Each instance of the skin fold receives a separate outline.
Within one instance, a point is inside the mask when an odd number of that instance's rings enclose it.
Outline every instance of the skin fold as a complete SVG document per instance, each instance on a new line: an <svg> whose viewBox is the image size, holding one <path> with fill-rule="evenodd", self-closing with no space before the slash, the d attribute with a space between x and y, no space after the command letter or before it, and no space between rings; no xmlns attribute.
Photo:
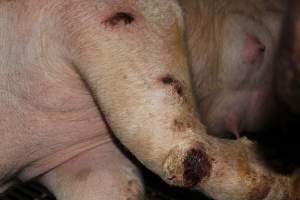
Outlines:
<svg viewBox="0 0 300 200"><path fill-rule="evenodd" d="M60 200L81 199L89 200L104 199L144 199L142 181L136 168L113 143L112 135L118 139L139 161L169 184L184 187L192 187L218 200L262 199L269 200L298 199L297 188L299 177L296 171L291 174L280 174L266 166L264 161L258 153L258 146L245 138L234 141L216 138L208 135L205 126L201 123L192 86L191 71L188 48L185 38L189 26L185 22L182 9L176 0L143 0L22 0L16 1L0 0L0 68L2 77L0 81L0 132L2 140L0 158L0 182L3 187L14 177L26 180L38 177ZM245 52L247 62L256 65L262 61L255 50L264 48L256 38L248 37L247 42L250 50ZM228 32L231 24L236 22L228 19ZM224 80L229 86L231 81Z"/></svg>

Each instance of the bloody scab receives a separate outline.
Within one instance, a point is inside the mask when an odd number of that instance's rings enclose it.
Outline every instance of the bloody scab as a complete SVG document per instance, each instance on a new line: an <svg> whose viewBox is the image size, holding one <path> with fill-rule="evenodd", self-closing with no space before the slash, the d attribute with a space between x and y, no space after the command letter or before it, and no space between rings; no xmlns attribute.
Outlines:
<svg viewBox="0 0 300 200"><path fill-rule="evenodd" d="M162 82L165 84L171 84L175 82L175 80L169 75L167 75L162 78Z"/></svg>
<svg viewBox="0 0 300 200"><path fill-rule="evenodd" d="M161 82L162 80L162 83L166 85L170 85L173 86L173 87L178 95L181 96L183 96L183 90L182 85L179 80L178 80L174 78L170 75L165 75L167 76L162 77Z"/></svg>
<svg viewBox="0 0 300 200"><path fill-rule="evenodd" d="M108 25L113 27L114 26L118 25L121 21L122 22L126 25L130 24L135 20L134 16L130 13L124 12L119 12L115 14L104 21L104 24Z"/></svg>
<svg viewBox="0 0 300 200"><path fill-rule="evenodd" d="M200 182L206 177L210 177L211 167L212 169L211 163L206 154L203 150L199 149L192 149L187 152L187 155L183 163L184 168L184 172L183 176L185 185L188 186L194 186Z"/></svg>

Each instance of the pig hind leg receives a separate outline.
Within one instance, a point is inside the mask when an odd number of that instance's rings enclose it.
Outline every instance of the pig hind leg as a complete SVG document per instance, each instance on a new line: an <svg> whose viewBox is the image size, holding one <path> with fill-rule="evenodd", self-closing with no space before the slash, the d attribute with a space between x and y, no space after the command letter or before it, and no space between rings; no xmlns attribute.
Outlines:
<svg viewBox="0 0 300 200"><path fill-rule="evenodd" d="M58 200L108 200L106 199L115 200L137 200L144 199L144 193L142 180L138 170L112 142L110 142L102 146L100 146L77 157L72 159L41 177L40 181L48 187Z"/></svg>

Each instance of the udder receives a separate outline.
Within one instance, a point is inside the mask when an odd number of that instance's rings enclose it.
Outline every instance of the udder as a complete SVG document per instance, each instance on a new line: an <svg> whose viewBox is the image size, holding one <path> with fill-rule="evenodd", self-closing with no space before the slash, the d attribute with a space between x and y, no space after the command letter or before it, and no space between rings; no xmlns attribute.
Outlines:
<svg viewBox="0 0 300 200"><path fill-rule="evenodd" d="M238 138L244 135L260 132L263 132L271 128L275 119L276 121L276 113L278 112L276 100L269 88L262 88L264 89L244 90L246 91L232 90L220 91L220 92L203 99L201 108L201 114L210 134L221 137Z"/></svg>

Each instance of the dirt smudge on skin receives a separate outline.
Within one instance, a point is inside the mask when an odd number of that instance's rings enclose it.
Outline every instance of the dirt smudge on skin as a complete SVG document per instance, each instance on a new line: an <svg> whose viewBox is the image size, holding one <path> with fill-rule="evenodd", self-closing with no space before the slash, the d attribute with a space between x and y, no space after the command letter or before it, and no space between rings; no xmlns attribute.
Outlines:
<svg viewBox="0 0 300 200"><path fill-rule="evenodd" d="M263 181L258 184L258 185L253 187L250 192L250 195L249 200L262 200L266 198L270 192L271 188L271 182L267 181L268 178L266 177L262 177Z"/></svg>
<svg viewBox="0 0 300 200"><path fill-rule="evenodd" d="M79 172L75 174L75 179L81 182L82 181L83 181L87 180L92 171L90 168L85 168L87 169L83 169L79 171Z"/></svg>
<svg viewBox="0 0 300 200"><path fill-rule="evenodd" d="M126 187L124 193L125 191L125 199L128 200L141 200L145 198L143 198L144 196L142 189L141 191L141 187L138 182L139 181L133 180L129 180Z"/></svg>
<svg viewBox="0 0 300 200"><path fill-rule="evenodd" d="M174 123L175 131L178 132L182 132L186 130L186 127L184 123L176 119L175 118Z"/></svg>
<svg viewBox="0 0 300 200"><path fill-rule="evenodd" d="M249 161L247 156L245 155L241 155L239 160L238 158L238 173L242 184L249 188L248 198L246 199L251 200L262 200L266 198L269 194L271 189L272 181L273 183L273 178L271 177L264 176L253 170L249 165Z"/></svg>
<svg viewBox="0 0 300 200"><path fill-rule="evenodd" d="M187 130L188 129L195 129L196 127L196 121L195 123L194 119L187 117L180 117L182 118L175 119L173 123L173 128L175 132L183 132Z"/></svg>

